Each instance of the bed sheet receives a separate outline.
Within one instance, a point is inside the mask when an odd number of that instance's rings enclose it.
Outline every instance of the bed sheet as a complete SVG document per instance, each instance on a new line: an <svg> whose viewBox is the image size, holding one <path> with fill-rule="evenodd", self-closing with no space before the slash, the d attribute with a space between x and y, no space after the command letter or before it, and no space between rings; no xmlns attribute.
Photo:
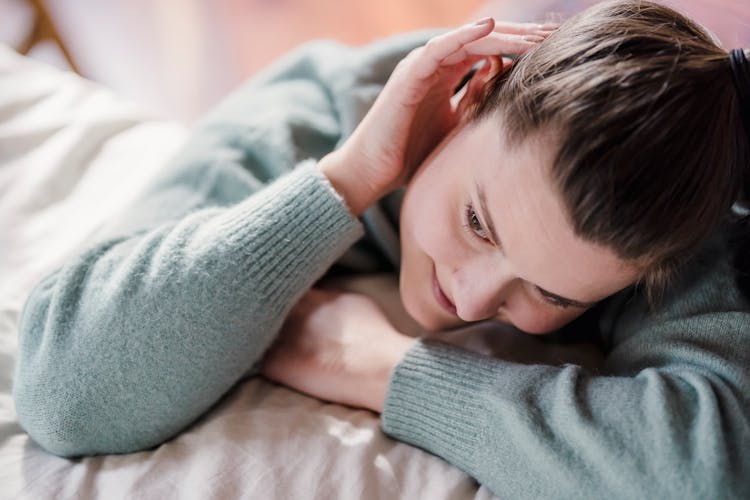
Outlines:
<svg viewBox="0 0 750 500"><path fill-rule="evenodd" d="M386 437L375 413L322 402L257 377L242 381L211 410L178 437L154 449L132 454L66 459L47 454L24 433L16 420L11 393L17 339L16 322L25 297L37 280L82 246L107 218L123 210L158 172L167 158L185 141L187 130L182 126L154 115L77 76L21 57L0 45L0 277L0 498L56 499L65 498L376 498L483 499L493 495L457 468L424 451ZM378 295L384 307L399 307L393 276L362 277L341 286Z"/></svg>

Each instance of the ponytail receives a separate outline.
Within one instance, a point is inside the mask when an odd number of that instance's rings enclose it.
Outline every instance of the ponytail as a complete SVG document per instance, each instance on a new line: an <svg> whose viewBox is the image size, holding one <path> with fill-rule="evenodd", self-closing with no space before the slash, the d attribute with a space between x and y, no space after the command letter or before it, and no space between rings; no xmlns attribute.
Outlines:
<svg viewBox="0 0 750 500"><path fill-rule="evenodd" d="M744 49L732 49L729 54L730 67L737 96L738 110L742 127L737 133L737 167L743 170L740 173L741 183L739 197L733 209L734 214L739 219L735 225L732 237L735 253L735 259L734 264L737 271L737 277L739 288L750 298L750 64Z"/></svg>

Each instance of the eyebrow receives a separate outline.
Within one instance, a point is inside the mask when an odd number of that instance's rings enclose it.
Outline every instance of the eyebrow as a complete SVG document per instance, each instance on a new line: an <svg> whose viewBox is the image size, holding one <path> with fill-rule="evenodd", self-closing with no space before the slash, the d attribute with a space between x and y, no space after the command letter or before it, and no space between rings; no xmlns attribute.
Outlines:
<svg viewBox="0 0 750 500"><path fill-rule="evenodd" d="M485 222L492 238L492 241L497 245L502 247L501 241L496 232L494 223L487 208L486 197L483 187L477 182L475 182L475 186L480 204L480 215ZM567 298L561 296L548 291L536 285L534 285L542 294L548 297L570 306L585 308L593 307L598 302L585 302Z"/></svg>

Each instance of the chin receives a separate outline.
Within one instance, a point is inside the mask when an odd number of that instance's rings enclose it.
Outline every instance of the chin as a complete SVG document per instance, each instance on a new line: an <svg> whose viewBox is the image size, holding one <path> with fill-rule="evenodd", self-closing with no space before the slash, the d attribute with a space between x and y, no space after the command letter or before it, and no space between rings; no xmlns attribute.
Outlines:
<svg viewBox="0 0 750 500"><path fill-rule="evenodd" d="M404 300L402 295L402 300L405 310L414 321L419 324L419 326L428 331L433 332L440 330L441 326L440 322L433 315L427 314L419 307L407 300Z"/></svg>
<svg viewBox="0 0 750 500"><path fill-rule="evenodd" d="M406 293L404 283L400 282L399 293L403 307L411 318L422 328L430 332L435 332L446 328L439 317L425 310L425 305L417 302L413 294Z"/></svg>
<svg viewBox="0 0 750 500"><path fill-rule="evenodd" d="M517 329L524 333L531 335L544 335L549 334L555 332L566 323L553 322L555 323L547 323L543 322L541 323L532 323L528 324L526 323L518 325L514 325Z"/></svg>
<svg viewBox="0 0 750 500"><path fill-rule="evenodd" d="M442 322L435 318L429 318L425 319L413 314L409 313L412 318L425 330L429 332L436 332L448 329L449 327L443 324Z"/></svg>

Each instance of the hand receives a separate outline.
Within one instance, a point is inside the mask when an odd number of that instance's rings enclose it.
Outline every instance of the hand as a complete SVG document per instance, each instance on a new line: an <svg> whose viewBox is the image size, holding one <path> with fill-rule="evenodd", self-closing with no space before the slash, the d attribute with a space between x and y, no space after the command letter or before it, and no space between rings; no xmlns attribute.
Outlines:
<svg viewBox="0 0 750 500"><path fill-rule="evenodd" d="M375 303L365 295L330 290L310 289L291 311L276 341L264 358L261 374L270 379L320 399L381 412L384 404L391 372L415 340L398 333Z"/></svg>
<svg viewBox="0 0 750 500"><path fill-rule="evenodd" d="M497 58L501 54L522 54L536 45L554 29L554 25L495 23L491 17L482 22L466 25L431 39L427 44L412 51L399 63L370 110L351 136L341 147L321 160L321 168L357 215L378 199L407 181L416 168L444 137L455 127L459 120L459 110L450 103L455 88L471 67L483 58L493 57L495 63L486 65L485 74L491 66L497 71L506 71L511 61Z"/></svg>

